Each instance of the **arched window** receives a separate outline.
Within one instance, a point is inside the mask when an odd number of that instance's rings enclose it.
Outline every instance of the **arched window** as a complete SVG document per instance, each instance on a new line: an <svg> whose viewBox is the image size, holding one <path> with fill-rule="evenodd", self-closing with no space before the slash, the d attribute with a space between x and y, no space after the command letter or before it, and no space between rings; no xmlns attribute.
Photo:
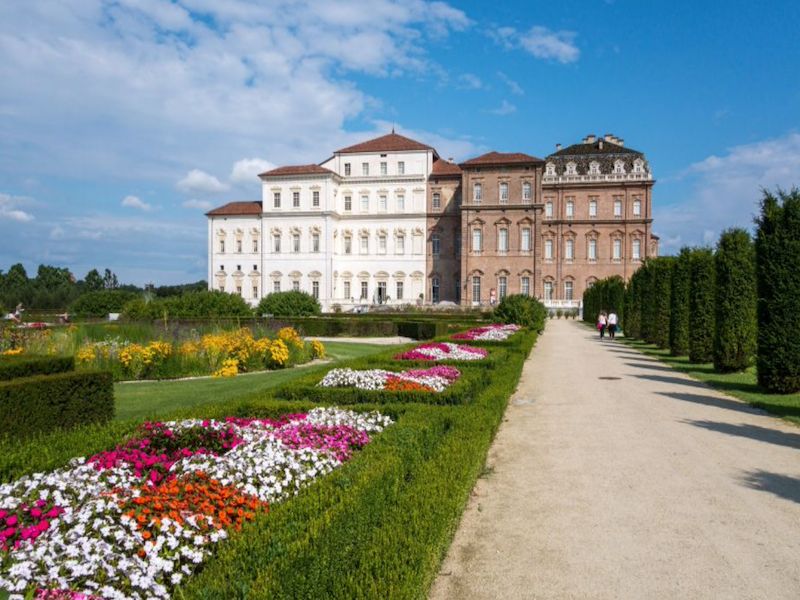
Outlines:
<svg viewBox="0 0 800 600"><path fill-rule="evenodd" d="M530 202L532 198L532 187L530 182L526 181L527 182L523 182L522 191L523 201Z"/></svg>
<svg viewBox="0 0 800 600"><path fill-rule="evenodd" d="M473 189L473 202L476 204L480 204L482 200L482 183L475 183Z"/></svg>

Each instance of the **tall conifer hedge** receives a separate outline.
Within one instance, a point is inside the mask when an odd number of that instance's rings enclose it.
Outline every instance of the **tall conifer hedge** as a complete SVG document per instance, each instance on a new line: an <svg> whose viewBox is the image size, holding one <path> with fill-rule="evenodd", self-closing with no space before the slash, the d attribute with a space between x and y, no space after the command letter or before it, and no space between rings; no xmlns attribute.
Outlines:
<svg viewBox="0 0 800 600"><path fill-rule="evenodd" d="M734 228L726 231L721 235L715 256L716 278L716 321L714 343L714 368L719 372L730 372L745 369L750 363L756 348L756 288L754 247L750 235L743 229Z"/></svg>
<svg viewBox="0 0 800 600"><path fill-rule="evenodd" d="M772 392L785 393L800 391L800 190L794 189L789 193L779 190L776 196L769 192L764 193L755 244L757 267L758 313L757 358L758 381L760 385Z"/></svg>
<svg viewBox="0 0 800 600"><path fill-rule="evenodd" d="M648 259L640 269L641 275L641 306L640 329L640 338L651 343L653 339L652 328L653 330L655 301L653 279L654 272L653 259Z"/></svg>
<svg viewBox="0 0 800 600"><path fill-rule="evenodd" d="M625 303L625 323L624 330L625 336L637 339L641 338L641 293L642 289L641 280L641 269L635 272L631 278L626 288Z"/></svg>
<svg viewBox="0 0 800 600"><path fill-rule="evenodd" d="M715 326L715 284L716 278L713 252L708 247L692 250L689 261L690 279L689 330L689 358L692 363L707 363L713 361L713 349Z"/></svg>
<svg viewBox="0 0 800 600"><path fill-rule="evenodd" d="M691 249L683 248L674 263L672 276L670 322L670 346L671 354L675 356L689 355L689 326L690 304L690 265Z"/></svg>
<svg viewBox="0 0 800 600"><path fill-rule="evenodd" d="M651 262L650 267L653 271L650 279L652 302L652 319L650 327L650 342L655 344L661 348L668 348L670 340L671 285L674 257L659 257Z"/></svg>

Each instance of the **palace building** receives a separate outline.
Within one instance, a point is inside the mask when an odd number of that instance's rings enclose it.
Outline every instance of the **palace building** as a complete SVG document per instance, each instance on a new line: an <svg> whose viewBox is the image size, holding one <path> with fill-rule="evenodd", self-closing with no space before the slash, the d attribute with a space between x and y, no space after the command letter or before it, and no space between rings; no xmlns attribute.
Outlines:
<svg viewBox="0 0 800 600"><path fill-rule="evenodd" d="M208 212L209 288L239 294L254 305L266 294L287 290L304 290L320 300L324 310L370 304L403 305L449 301L466 305L491 305L507 294L522 293L538 297L550 307L577 308L584 289L598 279L618 274L627 280L644 258L657 255L658 239L652 232L652 175L645 156L610 134L600 138L589 136L542 159L522 153L488 153L458 164L442 159L432 147L394 133L338 150L323 163L281 167L261 174L261 201L232 202Z"/></svg>

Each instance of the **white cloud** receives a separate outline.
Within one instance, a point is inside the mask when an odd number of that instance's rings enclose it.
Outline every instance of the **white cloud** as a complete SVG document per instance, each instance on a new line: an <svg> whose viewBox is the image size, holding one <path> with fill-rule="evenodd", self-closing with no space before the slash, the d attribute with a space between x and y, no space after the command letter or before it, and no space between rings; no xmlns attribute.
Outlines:
<svg viewBox="0 0 800 600"><path fill-rule="evenodd" d="M210 210L214 205L213 203L207 200L193 199L183 201L182 206L185 208L193 209Z"/></svg>
<svg viewBox="0 0 800 600"><path fill-rule="evenodd" d="M466 89L480 89L483 87L483 83L479 77L471 73L465 73L459 77L459 87Z"/></svg>
<svg viewBox="0 0 800 600"><path fill-rule="evenodd" d="M229 189L229 186L221 182L214 176L198 169L191 169L184 178L177 182L176 187L183 192L195 194L212 194L224 192Z"/></svg>
<svg viewBox="0 0 800 600"><path fill-rule="evenodd" d="M26 203L29 199L2 193L0 193L0 220L9 220L21 223L26 223L35 220L33 215L20 209L18 205Z"/></svg>
<svg viewBox="0 0 800 600"><path fill-rule="evenodd" d="M504 99L501 103L499 107L489 110L490 113L501 116L507 116L517 111L517 107L508 101Z"/></svg>
<svg viewBox="0 0 800 600"><path fill-rule="evenodd" d="M577 61L580 55L580 51L575 42L576 32L565 30L553 31L546 27L536 25L525 31L519 31L512 27L498 27L490 31L490 36L498 43L506 49L521 48L538 59L553 60L565 64Z"/></svg>
<svg viewBox="0 0 800 600"><path fill-rule="evenodd" d="M139 197L132 195L128 195L122 200L121 205L124 207L132 208L146 212L152 209L151 205L143 201Z"/></svg>
<svg viewBox="0 0 800 600"><path fill-rule="evenodd" d="M230 177L231 181L237 184L248 185L257 185L259 181L257 176L261 173L275 168L276 165L266 160L257 158L245 158L234 163Z"/></svg>
<svg viewBox="0 0 800 600"><path fill-rule="evenodd" d="M511 92L516 95L524 95L524 91L522 87L515 81L509 77L504 73L498 70L497 75L508 87Z"/></svg>

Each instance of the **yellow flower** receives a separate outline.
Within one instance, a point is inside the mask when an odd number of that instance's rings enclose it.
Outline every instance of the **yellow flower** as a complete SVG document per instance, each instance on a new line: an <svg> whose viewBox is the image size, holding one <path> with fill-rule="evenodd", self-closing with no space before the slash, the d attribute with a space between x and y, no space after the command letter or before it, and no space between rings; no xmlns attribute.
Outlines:
<svg viewBox="0 0 800 600"><path fill-rule="evenodd" d="M23 349L22 347L16 347L18 348L13 348L2 352L2 355L7 356L14 356L22 354L24 350Z"/></svg>
<svg viewBox="0 0 800 600"><path fill-rule="evenodd" d="M92 362L97 358L95 346L90 344L84 346L77 351L76 356L76 360L80 363L87 363Z"/></svg>
<svg viewBox="0 0 800 600"><path fill-rule="evenodd" d="M291 327L284 327L278 331L277 338L287 343L291 343L301 350L303 347L303 341L296 330Z"/></svg>
<svg viewBox="0 0 800 600"><path fill-rule="evenodd" d="M235 377L238 373L238 361L235 359L226 359L223 363L221 368L214 372L212 376L216 378L221 377Z"/></svg>
<svg viewBox="0 0 800 600"><path fill-rule="evenodd" d="M285 342L281 339L277 339L270 344L269 353L269 361L274 365L284 367L288 362L290 357L288 348Z"/></svg>
<svg viewBox="0 0 800 600"><path fill-rule="evenodd" d="M325 348L322 342L318 340L311 340L311 346L312 356L315 358L320 358L325 356Z"/></svg>

